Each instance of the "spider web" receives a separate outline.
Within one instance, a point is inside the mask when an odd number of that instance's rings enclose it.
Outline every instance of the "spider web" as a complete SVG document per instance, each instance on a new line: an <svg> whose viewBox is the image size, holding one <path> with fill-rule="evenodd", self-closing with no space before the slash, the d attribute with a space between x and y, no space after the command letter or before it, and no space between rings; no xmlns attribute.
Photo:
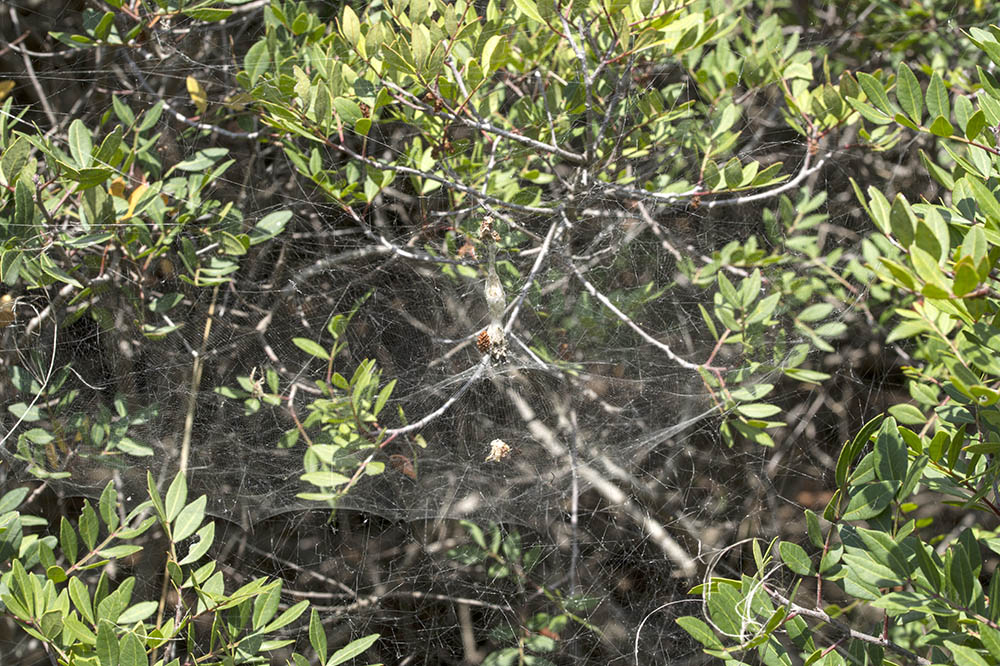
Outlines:
<svg viewBox="0 0 1000 666"><path fill-rule="evenodd" d="M721 419L697 371L678 362L703 363L716 347L697 306L710 307L714 289L692 284L680 265L686 258L703 267L724 244L762 234L760 211L775 201L734 208L661 207L648 220L616 200L595 195L578 203L585 214L575 221L505 212L497 223L505 237L496 266L507 296L508 361L494 364L477 350L476 338L488 323L482 258L460 257L457 249L491 211L478 207L456 211L441 197L387 192L368 210L367 231L289 175L295 171L277 148L253 141L201 135L165 112L159 123L164 161L182 159L212 140L226 145L237 160L217 189L255 218L286 207L296 214L284 236L252 258L213 300L211 290L186 289L177 332L157 342L140 341L124 321L109 329L84 318L61 330L52 323L63 305L55 292L26 297L5 333L6 365L22 366L42 384L70 360L82 411L111 406L118 395L132 407L157 406L156 414L129 433L157 452L110 469L99 459L76 459L71 479L50 482L62 498L94 497L110 477L134 501L144 497L146 468L165 484L175 473L185 416L194 413L188 485L210 497L209 511L224 523L213 554L247 575L281 575L291 590L313 596L330 623L342 622L351 635L380 630L387 641L380 658L387 663L453 663L489 652L490 627L517 630L529 613L545 609L544 596L456 565L446 552L467 540L458 519L493 525L541 547L540 584L599 601L586 615L598 632L571 631L552 658L559 663L636 663L695 663L699 652L672 621L698 609L683 596L707 563L705 554L748 535L780 533L783 520L796 520L796 503L821 507L831 451L856 421L880 408L868 400L888 380L885 367L857 368L836 353L811 356L812 366L835 375L822 391L782 382L779 368L755 379L780 385L774 401L788 408L774 451L741 443L727 449L718 433ZM246 416L242 404L211 392L268 367L279 373L283 396L298 387L292 404L301 410L325 369L291 342L296 337L321 339L330 318L356 307L336 369L346 375L368 357L396 384L382 425L399 432L381 454L386 472L365 479L339 504L336 515L301 498L302 449L277 446L293 422L286 406ZM107 99L93 89L124 90L136 111L161 99L190 112L184 77L196 76L214 96L230 91L239 58L209 32L193 32L178 43L165 41L174 25L151 35L163 57L101 65L64 53L46 71L8 73L20 89L34 80L51 89L55 119L63 126L85 110L62 98ZM820 209L836 229L854 229L845 164L836 164L812 176L812 190L833 193ZM792 173L804 160L801 142L754 141L741 156L787 159ZM259 16L249 10L225 25L238 36L260 34ZM153 294L182 290L168 269L142 286ZM827 241L860 259L859 236L843 233ZM860 330L870 323L846 306L835 317ZM405 137L388 136L382 149L388 154L403 152ZM733 576L742 566L736 553L716 566ZM204 360L204 376L192 390L192 357ZM784 344L787 357L807 338L793 331ZM4 465L7 486L25 479L15 466ZM511 449L498 460L487 460L496 439ZM647 287L671 287L649 299L635 298ZM56 66L69 59L82 86ZM722 359L736 364L739 353L723 347ZM52 19L55 25L77 20L69 11ZM8 414L8 432L26 427ZM773 103L755 109L762 116L775 112ZM737 267L729 273L734 282L748 274ZM12 5L9 11L27 15L27 5ZM623 103L637 106L638 90ZM122 270L117 279L138 279Z"/></svg>

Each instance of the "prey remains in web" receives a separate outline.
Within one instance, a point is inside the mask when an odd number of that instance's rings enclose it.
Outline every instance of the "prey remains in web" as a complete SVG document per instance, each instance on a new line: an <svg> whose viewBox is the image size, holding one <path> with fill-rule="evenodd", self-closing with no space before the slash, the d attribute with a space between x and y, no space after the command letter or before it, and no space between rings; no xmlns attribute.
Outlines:
<svg viewBox="0 0 1000 666"><path fill-rule="evenodd" d="M492 363L497 364L506 362L508 349L502 319L506 305L504 289L496 271L496 251L500 236L493 227L493 217L485 216L480 226L479 239L487 248L488 265L484 291L490 319L488 326L477 337L477 346L480 352L489 356Z"/></svg>

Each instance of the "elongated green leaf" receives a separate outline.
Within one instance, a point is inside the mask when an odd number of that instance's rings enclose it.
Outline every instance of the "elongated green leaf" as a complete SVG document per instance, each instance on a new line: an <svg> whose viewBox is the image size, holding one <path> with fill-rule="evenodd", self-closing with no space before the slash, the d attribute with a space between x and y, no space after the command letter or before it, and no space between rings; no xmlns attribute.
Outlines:
<svg viewBox="0 0 1000 666"><path fill-rule="evenodd" d="M326 666L337 666L350 660L362 654L376 642L381 634L372 634L370 635L353 641L346 646L336 651L326 663Z"/></svg>
<svg viewBox="0 0 1000 666"><path fill-rule="evenodd" d="M682 616L675 621L696 640L707 648L714 649L722 649L723 645L714 632L706 623L697 617L689 616Z"/></svg>
<svg viewBox="0 0 1000 666"><path fill-rule="evenodd" d="M910 205L902 194L897 194L892 204L889 217L890 225L892 233L902 246L907 247L914 241L917 220Z"/></svg>
<svg viewBox="0 0 1000 666"><path fill-rule="evenodd" d="M907 447L901 436L895 418L889 417L884 420L876 440L874 449L876 472L879 478L885 481L902 481L906 476L908 461Z"/></svg>
<svg viewBox="0 0 1000 666"><path fill-rule="evenodd" d="M897 490L901 486L901 482L893 481L881 481L863 484L853 489L847 506L842 515L843 520L867 520L880 514L892 501Z"/></svg>
<svg viewBox="0 0 1000 666"><path fill-rule="evenodd" d="M106 620L102 619L98 623L96 650L100 664L119 664L119 642L115 634L114 625Z"/></svg>
<svg viewBox="0 0 1000 666"><path fill-rule="evenodd" d="M69 147L72 156L77 166L81 168L91 167L93 142L91 132L81 120L77 117L70 125L68 132Z"/></svg>
<svg viewBox="0 0 1000 666"><path fill-rule="evenodd" d="M327 640L324 628L319 618L318 612L313 608L310 615L309 630L309 641L313 648L316 652L318 660L321 664L325 662L327 658Z"/></svg>
<svg viewBox="0 0 1000 666"><path fill-rule="evenodd" d="M320 345L312 340L305 338L293 338L293 343L302 350L320 359L327 360L330 358L330 352L325 349Z"/></svg>
<svg viewBox="0 0 1000 666"><path fill-rule="evenodd" d="M280 581L276 581L271 584L258 596L254 599L252 625L255 631L259 630L267 623L268 623L277 611L280 602L281 586Z"/></svg>
<svg viewBox="0 0 1000 666"><path fill-rule="evenodd" d="M148 656L142 643L134 633L128 632L123 635L119 645L119 666L148 666L149 662Z"/></svg>
<svg viewBox="0 0 1000 666"><path fill-rule="evenodd" d="M165 499L165 505L166 517L168 521L173 521L177 516L186 503L187 493L187 487L185 475L179 472L175 477L168 490Z"/></svg>
<svg viewBox="0 0 1000 666"><path fill-rule="evenodd" d="M869 102L885 114L889 116L895 115L885 91L883 84L876 78L866 73L858 73L858 82L865 94Z"/></svg>
<svg viewBox="0 0 1000 666"><path fill-rule="evenodd" d="M897 100L904 111L916 125L920 125L922 121L923 105L923 95L919 84L914 74L904 62L900 62L897 72L896 88Z"/></svg>
<svg viewBox="0 0 1000 666"><path fill-rule="evenodd" d="M179 514L174 522L173 528L171 536L174 542L179 542L185 539L194 533L201 525L204 518L205 510L207 502L207 496L203 495L198 498L186 506Z"/></svg>
<svg viewBox="0 0 1000 666"><path fill-rule="evenodd" d="M945 640L943 644L951 651L954 666L991 666L988 662L974 650L968 647L955 643L951 641Z"/></svg>
<svg viewBox="0 0 1000 666"><path fill-rule="evenodd" d="M86 499L79 519L78 526L81 538L88 549L94 548L98 536L99 524L96 512Z"/></svg>
<svg viewBox="0 0 1000 666"><path fill-rule="evenodd" d="M984 645L988 650L993 658L1000 660L1000 631L992 627L985 623L980 621L978 627L980 634L980 638Z"/></svg>
<svg viewBox="0 0 1000 666"><path fill-rule="evenodd" d="M345 3L341 23L341 28L344 36L348 43L353 46L357 46L360 40L360 23L356 14L350 6Z"/></svg>
<svg viewBox="0 0 1000 666"><path fill-rule="evenodd" d="M943 117L947 121L950 117L950 107L948 94L942 79L939 73L934 72L931 77L926 93L926 104L928 112L931 118Z"/></svg>
<svg viewBox="0 0 1000 666"><path fill-rule="evenodd" d="M539 23L543 23L542 17L538 11L536 3L532 0L514 0L515 6L525 15Z"/></svg>
<svg viewBox="0 0 1000 666"><path fill-rule="evenodd" d="M151 501L159 516L161 521L168 522L166 518L166 514L162 500L151 472L147 470L147 488Z"/></svg>
<svg viewBox="0 0 1000 666"><path fill-rule="evenodd" d="M177 564L182 566L193 563L199 560L208 550L214 541L215 527L215 522L213 521L204 525L196 532L196 536L199 538L198 542L191 547L186 555Z"/></svg>
<svg viewBox="0 0 1000 666"><path fill-rule="evenodd" d="M153 601L144 601L136 604L123 611L119 616L117 621L121 624L131 624L142 621L149 617L156 611L159 602Z"/></svg>
<svg viewBox="0 0 1000 666"><path fill-rule="evenodd" d="M270 67L270 56L266 39L262 39L249 48L244 58L244 67L249 76L251 85L255 85L260 76Z"/></svg>
<svg viewBox="0 0 1000 666"><path fill-rule="evenodd" d="M309 600L302 600L285 611L263 629L261 633L271 633L293 622L309 607Z"/></svg>
<svg viewBox="0 0 1000 666"><path fill-rule="evenodd" d="M970 140L975 140L978 136L987 126L987 122L986 117L982 110L976 110L969 119L966 125L965 131L966 137Z"/></svg>
<svg viewBox="0 0 1000 666"><path fill-rule="evenodd" d="M88 589L75 575L69 579L68 588L69 594L74 606L83 618L92 624L94 621L94 616Z"/></svg>
<svg viewBox="0 0 1000 666"><path fill-rule="evenodd" d="M794 543L786 541L782 541L779 545L779 551L782 560L793 573L806 576L811 575L815 573L812 562L804 549L800 546Z"/></svg>
<svg viewBox="0 0 1000 666"><path fill-rule="evenodd" d="M102 519L105 523L109 531L114 531L118 527L120 519L117 512L118 506L118 496L113 481L109 481L105 487L99 499L99 513Z"/></svg>
<svg viewBox="0 0 1000 666"><path fill-rule="evenodd" d="M3 154L0 158L0 184L9 185L12 183L27 163L31 148L30 142L23 137L18 136L3 152Z"/></svg>
<svg viewBox="0 0 1000 666"><path fill-rule="evenodd" d="M60 529L59 542L64 554L71 565L77 561L78 545L76 532L69 520L64 515L60 522Z"/></svg>

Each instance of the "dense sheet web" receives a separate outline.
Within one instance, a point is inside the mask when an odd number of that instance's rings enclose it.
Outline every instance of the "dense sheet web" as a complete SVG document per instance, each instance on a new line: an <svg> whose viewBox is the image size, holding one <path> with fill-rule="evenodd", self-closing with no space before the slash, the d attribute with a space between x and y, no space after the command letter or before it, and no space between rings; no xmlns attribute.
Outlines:
<svg viewBox="0 0 1000 666"><path fill-rule="evenodd" d="M249 571L284 576L304 588L315 585L331 618L349 617L359 633L397 623L401 631L424 632L426 657L405 663L456 663L434 654L456 655L472 607L475 626L516 625L510 590L490 579L460 580L446 552L466 539L454 521L470 520L542 545L540 577L549 585L601 602L589 617L605 636L574 644L578 659L597 652L616 664L633 662L632 646L657 663L681 663L697 654L671 620L694 609L678 596L705 565L707 552L763 523L774 529L783 518L773 488L800 435L820 440L841 438L849 420L781 378L781 368L810 338L791 327L764 352L768 358L755 380L779 384L776 399L790 409L788 452L741 444L726 450L718 431L722 418L699 366L711 358L736 365L742 351L719 343L707 330L700 306L711 312L715 285L691 282L690 271L713 263L718 248L762 234L761 211L779 198L737 207L633 201L590 193L550 216L500 210L485 201L455 206L446 194L418 195L395 183L355 219L288 174L294 170L277 145L195 131L166 112L158 123L164 159L183 159L210 142L225 145L237 161L221 178L213 196L234 200L249 218L288 208L294 213L284 236L265 246L219 289L194 289L181 283L169 262L139 278L120 265L108 270L155 296L181 292L184 301L159 323L180 327L152 343L142 340L127 321L98 322L85 317L58 328L55 317L74 312L57 285L19 300L16 323L4 330L7 361L45 385L60 366L73 361L67 384L80 391L77 409L95 413L120 401L151 412L128 435L156 455L113 459L77 457L65 466L73 477L48 481L62 497L95 497L110 477L136 502L144 496L146 470L163 484L175 474L185 433L190 433L188 467L191 492L209 494L209 512L220 519L220 550ZM392 439L375 454L385 472L362 478L335 509L304 499L302 446L280 446L328 369L292 341L297 337L330 342L327 326L333 316L353 313L332 369L348 377L364 359L375 359L384 379L398 382L379 421ZM215 92L232 87L233 55L196 49L186 54L165 41L156 46L163 59L147 57L86 73L132 89L128 100L137 110L162 98L179 110L190 104L180 85L189 74ZM819 172L802 142L751 140L742 157L784 161L794 185L781 191L799 205L847 170L833 166ZM493 358L478 339L491 322L486 296L490 249L479 230L488 217L498 231L495 271L502 284L506 359ZM212 390L261 378L268 369L278 375L281 404L247 414L243 402ZM847 393L857 389L864 412L867 383L833 361L824 366ZM829 462L820 452L815 465L783 487L790 493L820 484ZM379 149L390 156L403 152L409 136L387 129ZM228 24L231 30L262 31L248 11ZM845 249L844 263L858 260L859 249L843 235L829 241ZM7 415L8 448L30 424ZM738 285L750 272L734 265L723 270ZM623 97L623 108L637 110L642 88ZM8 458L7 480L25 479L24 470ZM765 101L751 112L777 116L778 104ZM833 318L855 324L858 315L845 308ZM462 611L430 611L457 599ZM823 217L834 207L822 199L815 208ZM814 351L806 364L823 364Z"/></svg>

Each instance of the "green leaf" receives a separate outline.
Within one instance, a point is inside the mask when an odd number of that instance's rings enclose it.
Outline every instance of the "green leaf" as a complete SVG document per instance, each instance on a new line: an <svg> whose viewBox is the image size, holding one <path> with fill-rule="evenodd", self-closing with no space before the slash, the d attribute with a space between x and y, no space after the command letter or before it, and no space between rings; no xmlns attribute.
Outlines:
<svg viewBox="0 0 1000 666"><path fill-rule="evenodd" d="M970 188L975 199L977 208L982 212L988 222L990 222L994 228L1000 227L1000 203L997 199L992 190L976 177L970 175L962 179L960 182L964 183Z"/></svg>
<svg viewBox="0 0 1000 666"><path fill-rule="evenodd" d="M135 121L135 116L127 103L122 100L120 96L114 94L112 97L113 108L118 119L127 127L131 127Z"/></svg>
<svg viewBox="0 0 1000 666"><path fill-rule="evenodd" d="M81 538L88 549L93 549L97 540L99 525L97 515L87 499L85 500L78 523L78 526Z"/></svg>
<svg viewBox="0 0 1000 666"><path fill-rule="evenodd" d="M271 584L258 596L254 599L252 626L255 631L259 631L274 615L277 611L280 601L281 585L279 580Z"/></svg>
<svg viewBox="0 0 1000 666"><path fill-rule="evenodd" d="M168 522L166 518L166 514L161 497L157 488L151 472L147 469L147 489L151 500L161 521Z"/></svg>
<svg viewBox="0 0 1000 666"><path fill-rule="evenodd" d="M907 447L900 434L895 419L890 417L884 420L875 442L874 452L876 473L883 481L901 481L905 479L908 465Z"/></svg>
<svg viewBox="0 0 1000 666"><path fill-rule="evenodd" d="M880 514L892 501L896 492L902 484L898 481L879 481L862 484L854 487L847 506L842 515L843 520L867 520Z"/></svg>
<svg viewBox="0 0 1000 666"><path fill-rule="evenodd" d="M135 544L121 544L96 551L99 556L106 559L110 559L126 557L142 550L142 546Z"/></svg>
<svg viewBox="0 0 1000 666"><path fill-rule="evenodd" d="M918 407L908 403L900 403L889 408L888 412L899 422L908 425L920 425L926 423L927 419Z"/></svg>
<svg viewBox="0 0 1000 666"><path fill-rule="evenodd" d="M334 487L348 483L350 478L338 473L331 471L315 471L302 474L300 478L304 481L312 484L321 488L327 488Z"/></svg>
<svg viewBox="0 0 1000 666"><path fill-rule="evenodd" d="M0 516L10 511L16 510L24 500L29 491L29 487L21 487L10 491L4 494L0 500Z"/></svg>
<svg viewBox="0 0 1000 666"><path fill-rule="evenodd" d="M250 232L250 244L255 245L275 237L283 232L288 222L293 215L292 211L286 210L282 210L268 214L257 223Z"/></svg>
<svg viewBox="0 0 1000 666"><path fill-rule="evenodd" d="M717 650L721 650L723 647L722 643L708 625L698 617L686 616L677 618L677 623L697 641L709 649Z"/></svg>
<svg viewBox="0 0 1000 666"><path fill-rule="evenodd" d="M817 303L806 308L795 317L800 321L807 322L817 321L826 318L833 310L834 305L827 303Z"/></svg>
<svg viewBox="0 0 1000 666"><path fill-rule="evenodd" d="M261 630L261 633L272 633L296 620L309 606L309 600L302 600L285 611L276 619Z"/></svg>
<svg viewBox="0 0 1000 666"><path fill-rule="evenodd" d="M119 643L114 630L114 625L107 620L101 618L98 622L96 649L100 664L119 664Z"/></svg>
<svg viewBox="0 0 1000 666"><path fill-rule="evenodd" d="M942 79L938 72L934 72L931 77L926 93L926 104L928 112L931 118L943 118L947 121L950 116L950 107L948 94Z"/></svg>
<svg viewBox="0 0 1000 666"><path fill-rule="evenodd" d="M345 38L350 45L357 47L361 38L360 29L360 23L357 15L349 5L345 3L341 23L341 29Z"/></svg>
<svg viewBox="0 0 1000 666"><path fill-rule="evenodd" d="M779 545L779 552L782 560L792 572L803 576L814 575L815 572L811 561L805 550L800 546L794 543L786 541L782 541Z"/></svg>
<svg viewBox="0 0 1000 666"><path fill-rule="evenodd" d="M372 409L372 414L376 416L382 411L394 388L396 383L396 379L393 379L383 387L379 393L375 403Z"/></svg>
<svg viewBox="0 0 1000 666"><path fill-rule="evenodd" d="M182 541L193 534L201 525L204 518L205 510L207 502L207 495L202 495L184 508L177 517L174 523L171 535L172 540L176 543Z"/></svg>
<svg viewBox="0 0 1000 666"><path fill-rule="evenodd" d="M883 85L878 79L866 73L861 72L857 76L858 82L865 94L869 102L871 103L881 111L889 116L895 115L893 111Z"/></svg>
<svg viewBox="0 0 1000 666"><path fill-rule="evenodd" d="M73 564L77 561L78 545L76 532L72 525L64 515L60 522L60 537L59 535L60 546L69 563Z"/></svg>
<svg viewBox="0 0 1000 666"><path fill-rule="evenodd" d="M895 113L894 120L898 123L914 131L919 131L920 128L903 114L901 113Z"/></svg>
<svg viewBox="0 0 1000 666"><path fill-rule="evenodd" d="M373 634L353 641L346 646L336 651L326 663L326 666L337 666L350 660L360 655L370 648L379 638L381 634Z"/></svg>
<svg viewBox="0 0 1000 666"><path fill-rule="evenodd" d="M324 663L327 658L327 640L324 628L319 618L319 615L315 608L311 610L309 626L309 637L310 643L316 652L319 663Z"/></svg>
<svg viewBox="0 0 1000 666"><path fill-rule="evenodd" d="M184 506L187 496L187 487L185 475L181 472L178 472L168 489L165 500L166 521L173 521Z"/></svg>
<svg viewBox="0 0 1000 666"><path fill-rule="evenodd" d="M514 4L520 11L520 12L539 23L544 23L544 22L537 8L537 6L534 0L514 0Z"/></svg>
<svg viewBox="0 0 1000 666"><path fill-rule="evenodd" d="M31 146L30 142L23 137L18 136L3 152L2 157L0 157L0 184L9 185L13 182L27 163L30 154Z"/></svg>
<svg viewBox="0 0 1000 666"><path fill-rule="evenodd" d="M931 133L939 137L951 137L954 133L954 128L950 122L943 116L937 116L930 126Z"/></svg>
<svg viewBox="0 0 1000 666"><path fill-rule="evenodd" d="M720 585L710 594L705 594L710 618L714 623L724 634L735 635L740 633L743 622L739 609L743 600L739 592L733 587L729 585Z"/></svg>
<svg viewBox="0 0 1000 666"><path fill-rule="evenodd" d="M77 166L81 168L85 168L91 166L93 143L91 132L80 119L74 119L69 128L68 133L69 148L72 156Z"/></svg>
<svg viewBox="0 0 1000 666"><path fill-rule="evenodd" d="M804 512L807 524L807 532L810 542L815 548L823 548L824 542L818 516L811 509L806 509Z"/></svg>
<svg viewBox="0 0 1000 666"><path fill-rule="evenodd" d="M83 618L93 625L94 617L91 602L88 590L84 584L75 576L69 578L68 588L69 594L74 606Z"/></svg>
<svg viewBox="0 0 1000 666"><path fill-rule="evenodd" d="M980 279L974 263L971 257L965 256L957 262L954 267L954 278L952 290L956 296L963 296L978 287L980 283Z"/></svg>
<svg viewBox="0 0 1000 666"><path fill-rule="evenodd" d="M944 644L947 649L951 651L954 666L990 666L990 664L971 648L958 644L945 639Z"/></svg>
<svg viewBox="0 0 1000 666"><path fill-rule="evenodd" d="M215 521L204 524L195 534L199 539L197 543L191 546L186 556L185 555L177 564L182 566L194 563L204 556L214 541L215 527Z"/></svg>
<svg viewBox="0 0 1000 666"><path fill-rule="evenodd" d="M233 14L234 10L219 8L201 8L197 9L192 9L184 10L182 13L187 16L194 19L207 22L214 22L224 20Z"/></svg>
<svg viewBox="0 0 1000 666"><path fill-rule="evenodd" d="M751 404L745 404L737 406L737 410L746 417L754 419L767 418L782 411L780 406L764 403L755 403Z"/></svg>
<svg viewBox="0 0 1000 666"><path fill-rule="evenodd" d="M312 340L305 338L293 338L293 343L302 350L311 355L324 360L329 360L332 354L320 345Z"/></svg>
<svg viewBox="0 0 1000 666"><path fill-rule="evenodd" d="M921 542L915 542L913 549L916 555L917 562L921 571L935 590L940 589L941 583L941 569L934 560L933 549L929 544L925 544ZM928 550L931 551L929 555Z"/></svg>
<svg viewBox="0 0 1000 666"><path fill-rule="evenodd" d="M493 56L497 48L501 45L505 37L499 33L490 37L486 42L483 48L481 60L481 66L484 73L488 75L493 73L501 63L493 62Z"/></svg>
<svg viewBox="0 0 1000 666"><path fill-rule="evenodd" d="M119 615L117 622L122 625L128 625L143 621L155 613L158 606L158 601L144 601L136 604L128 608Z"/></svg>
<svg viewBox="0 0 1000 666"><path fill-rule="evenodd" d="M723 170L724 179L727 187L731 188L735 188L740 186L742 182L742 167L738 159L734 157L729 160L724 167Z"/></svg>
<svg viewBox="0 0 1000 666"><path fill-rule="evenodd" d="M975 140L978 136L987 126L987 122L986 117L982 110L976 110L969 119L966 125L965 131L966 137L970 140Z"/></svg>
<svg viewBox="0 0 1000 666"><path fill-rule="evenodd" d="M994 659L1000 659L1000 631L981 621L979 621L978 626L981 641Z"/></svg>
<svg viewBox="0 0 1000 666"><path fill-rule="evenodd" d="M270 57L266 38L262 39L249 48L244 58L244 68L247 72L249 76L251 86L255 85L260 76L270 67Z"/></svg>
<svg viewBox="0 0 1000 666"><path fill-rule="evenodd" d="M122 637L119 646L119 659L117 663L121 666L149 666L149 660L142 642L134 633L126 632Z"/></svg>
<svg viewBox="0 0 1000 666"><path fill-rule="evenodd" d="M914 74L904 62L900 62L897 70L896 91L897 99L901 107L918 126L922 123L923 101L923 95L919 84Z"/></svg>
<svg viewBox="0 0 1000 666"><path fill-rule="evenodd" d="M889 217L890 225L893 235L903 247L908 247L914 240L917 220L910 205L906 199L902 194L897 194L892 204Z"/></svg>

